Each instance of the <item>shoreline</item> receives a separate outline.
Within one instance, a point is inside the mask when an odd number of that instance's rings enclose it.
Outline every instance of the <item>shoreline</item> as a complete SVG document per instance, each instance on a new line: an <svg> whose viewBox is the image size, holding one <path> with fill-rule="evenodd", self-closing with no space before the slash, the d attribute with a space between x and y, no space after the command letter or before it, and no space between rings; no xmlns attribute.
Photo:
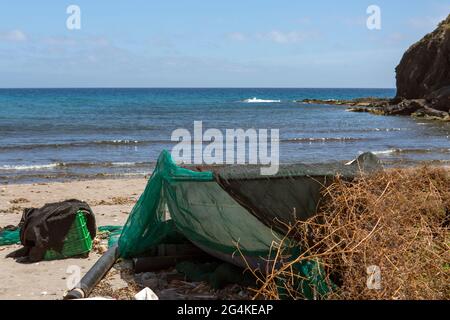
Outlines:
<svg viewBox="0 0 450 320"><path fill-rule="evenodd" d="M92 175L68 177L64 178L60 178L48 177L48 175L44 175L44 177L38 177L33 179L28 177L31 175L24 175L22 176L18 175L13 179L4 178L0 176L0 179L4 179L5 181L0 180L0 188L5 186L16 185L40 184L61 183L81 182L90 181L121 180L135 180L143 179L148 180L150 177L153 171L145 174L117 175L104 175L100 174Z"/></svg>
<svg viewBox="0 0 450 320"><path fill-rule="evenodd" d="M39 185L60 184L67 184L77 182L102 181L143 180L148 181L153 172L153 167L149 173L124 175L120 174L114 175L101 174L80 176L68 176L64 178L57 178L47 175L43 175L43 177L32 178L26 174L22 176L17 174L13 179L6 177L0 177L0 189L9 186ZM429 160L421 160L405 162L401 161L390 161L387 159L380 159L386 169L397 168L416 168L424 166L445 168L450 167L450 160L435 159ZM382 151L376 150L367 151L373 153L378 157L388 154L397 154L415 152L432 152L432 150L422 149L413 150L398 148L390 148L392 149ZM284 163L280 163L280 165L301 164L312 164L309 162L288 162ZM349 159L341 161L343 163L350 161L350 157ZM450 153L450 148L448 150Z"/></svg>
<svg viewBox="0 0 450 320"><path fill-rule="evenodd" d="M87 202L94 211L98 211L98 217L97 225L112 224L124 224L132 208L144 190L149 180L150 176L144 176L131 178L122 177L112 178L98 178L64 181L31 182L21 183L0 184L0 227L4 227L7 225L17 225L20 221L20 219L23 209L31 207L41 207L47 203L56 202L72 199L76 199ZM434 164L422 164L418 164L402 166L383 166L386 172L393 170L417 170L422 168L441 169L450 171L450 164L444 164L440 165ZM106 209L111 209L112 211L105 212Z"/></svg>

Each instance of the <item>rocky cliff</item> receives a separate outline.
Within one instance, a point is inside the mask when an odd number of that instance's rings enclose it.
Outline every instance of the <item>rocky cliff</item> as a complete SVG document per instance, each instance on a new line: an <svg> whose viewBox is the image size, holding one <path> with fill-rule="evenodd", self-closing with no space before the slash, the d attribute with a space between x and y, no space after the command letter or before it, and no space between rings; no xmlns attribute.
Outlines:
<svg viewBox="0 0 450 320"><path fill-rule="evenodd" d="M375 114L390 115L408 115L446 121L450 121L450 14L434 31L428 34L419 41L410 47L405 53L396 69L397 91L396 97L392 100L378 101L371 102L368 106L354 105L348 110L358 112L370 112Z"/></svg>
<svg viewBox="0 0 450 320"><path fill-rule="evenodd" d="M445 20L440 23L437 29L427 35L408 49L405 53L396 69L397 98L402 99L429 99L431 100L441 98L443 93L449 95L450 89L450 14ZM448 112L450 105L442 106Z"/></svg>
<svg viewBox="0 0 450 320"><path fill-rule="evenodd" d="M366 98L351 100L328 100L306 99L298 102L305 103L343 105L350 105L349 111L360 112L369 112L382 115L408 115L446 121L450 121L450 15L441 22L435 30L410 47L404 54L399 64L396 68L397 92L395 99L386 99Z"/></svg>

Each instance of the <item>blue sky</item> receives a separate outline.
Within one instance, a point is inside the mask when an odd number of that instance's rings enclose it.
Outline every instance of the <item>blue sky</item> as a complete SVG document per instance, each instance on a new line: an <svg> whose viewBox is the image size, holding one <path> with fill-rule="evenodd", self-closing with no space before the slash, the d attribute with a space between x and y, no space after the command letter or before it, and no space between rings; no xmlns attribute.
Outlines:
<svg viewBox="0 0 450 320"><path fill-rule="evenodd" d="M115 1L97 0L49 1L0 0L0 87L383 87L395 87L395 68L404 52L410 45L435 28L438 22L450 13L450 0L389 0L304 1L296 0L153 0ZM81 30L66 29L66 7L76 3L81 9ZM381 30L370 30L366 27L367 7L373 4L381 8Z"/></svg>

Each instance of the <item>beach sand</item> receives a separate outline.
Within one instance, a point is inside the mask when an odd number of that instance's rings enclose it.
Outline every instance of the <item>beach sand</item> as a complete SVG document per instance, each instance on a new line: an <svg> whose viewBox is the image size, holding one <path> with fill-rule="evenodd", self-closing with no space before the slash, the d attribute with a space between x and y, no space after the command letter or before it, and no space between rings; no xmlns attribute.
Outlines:
<svg viewBox="0 0 450 320"><path fill-rule="evenodd" d="M124 225L135 202L143 191L148 180L143 177L132 179L98 180L67 182L63 183L57 182L36 184L0 185L0 227L19 224L23 209L29 207L40 207L47 203L61 201L74 198L85 201L89 204L95 213L97 226L108 225ZM21 247L20 245L0 246L0 299L61 299L67 289L67 279L71 277L67 271L68 267L74 265L81 267L82 277L97 260L101 256L92 251L87 259L70 259L50 261L42 261L37 263L27 264L19 263L10 258L5 258L7 254Z"/></svg>

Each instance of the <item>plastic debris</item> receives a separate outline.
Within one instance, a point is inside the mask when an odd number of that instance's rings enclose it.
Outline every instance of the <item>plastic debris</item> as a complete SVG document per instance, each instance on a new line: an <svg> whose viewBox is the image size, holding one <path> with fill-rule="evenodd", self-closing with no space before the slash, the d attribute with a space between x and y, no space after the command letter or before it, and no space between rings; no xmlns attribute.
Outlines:
<svg viewBox="0 0 450 320"><path fill-rule="evenodd" d="M135 295L135 300L159 300L159 298L150 288L146 287Z"/></svg>
<svg viewBox="0 0 450 320"><path fill-rule="evenodd" d="M90 297L90 298L74 299L77 300L116 300L116 299L104 297Z"/></svg>

